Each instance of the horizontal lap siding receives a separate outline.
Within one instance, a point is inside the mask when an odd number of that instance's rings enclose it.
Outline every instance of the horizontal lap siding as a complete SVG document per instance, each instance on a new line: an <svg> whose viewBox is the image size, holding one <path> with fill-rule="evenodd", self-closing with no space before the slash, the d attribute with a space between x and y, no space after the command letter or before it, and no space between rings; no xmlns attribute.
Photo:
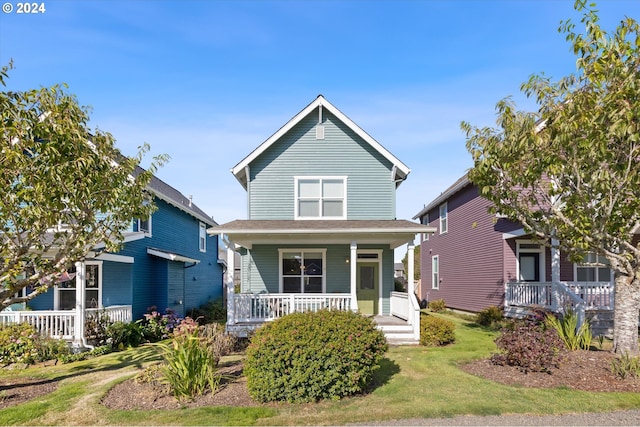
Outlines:
<svg viewBox="0 0 640 427"><path fill-rule="evenodd" d="M250 199L249 210L250 219L293 219L295 215L295 176L347 176L347 219L395 219L395 186L391 178L391 163L336 118L325 111L324 115L325 139L317 141L315 129L318 115L317 110L307 116L251 163L250 168L251 179L249 195Z"/></svg>
<svg viewBox="0 0 640 427"><path fill-rule="evenodd" d="M430 225L437 228L436 234L430 236L429 240L423 242L421 251L422 295L430 301L443 298L448 307L468 311L478 311L490 306L498 306L503 304L505 279L503 261L505 249L502 233L495 231L496 222L495 217L487 212L489 202L479 197L475 186L468 186L448 199L448 233L439 234L438 206L430 212ZM440 290L431 290L431 264L433 255L439 255L440 271Z"/></svg>
<svg viewBox="0 0 640 427"><path fill-rule="evenodd" d="M127 263L122 263L105 261L103 264L103 277L102 286L103 284L102 300L103 306L118 305L132 305L132 282L133 264Z"/></svg>

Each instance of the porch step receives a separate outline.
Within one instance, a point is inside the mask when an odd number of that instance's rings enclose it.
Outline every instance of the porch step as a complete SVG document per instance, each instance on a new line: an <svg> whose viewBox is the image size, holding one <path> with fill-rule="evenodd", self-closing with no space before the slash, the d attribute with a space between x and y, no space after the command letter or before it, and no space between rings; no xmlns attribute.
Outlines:
<svg viewBox="0 0 640 427"><path fill-rule="evenodd" d="M378 329L382 330L390 345L416 345L420 342L414 338L412 326L403 320L393 316L375 316L374 319Z"/></svg>

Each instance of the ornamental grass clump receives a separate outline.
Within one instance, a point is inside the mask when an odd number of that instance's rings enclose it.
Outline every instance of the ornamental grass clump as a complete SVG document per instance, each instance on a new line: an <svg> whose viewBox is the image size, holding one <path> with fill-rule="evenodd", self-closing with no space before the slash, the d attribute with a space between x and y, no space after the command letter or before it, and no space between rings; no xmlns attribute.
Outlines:
<svg viewBox="0 0 640 427"><path fill-rule="evenodd" d="M181 324L174 329L173 339L168 343L161 343L165 363L161 368L162 377L171 388L178 399L190 399L203 394L209 390L213 393L217 391L221 377L216 372L219 356L212 351L209 340L200 338L198 324L190 318L185 318Z"/></svg>
<svg viewBox="0 0 640 427"><path fill-rule="evenodd" d="M340 311L321 310L317 312L294 313L263 325L252 338L248 348L244 371L250 395L255 400L262 402L276 401L299 402L312 402L324 399L338 400L343 397L363 392L370 382L388 347L386 340L382 332L376 328L372 320L357 313Z"/></svg>
<svg viewBox="0 0 640 427"><path fill-rule="evenodd" d="M563 317L558 317L553 314L548 314L545 320L546 325L556 330L559 336L563 341L567 349L571 351L575 351L579 349L589 350L592 342L593 338L589 323L585 321L578 328L578 315L572 310L567 310Z"/></svg>

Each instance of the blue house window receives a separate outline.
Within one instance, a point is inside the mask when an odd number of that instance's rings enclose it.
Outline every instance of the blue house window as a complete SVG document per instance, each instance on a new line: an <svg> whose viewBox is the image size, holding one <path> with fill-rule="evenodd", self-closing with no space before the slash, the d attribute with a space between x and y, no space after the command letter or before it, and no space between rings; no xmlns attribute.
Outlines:
<svg viewBox="0 0 640 427"><path fill-rule="evenodd" d="M147 217L149 218L143 219L136 219L134 222L134 227L133 231L136 232L142 232L148 235L151 235L151 216Z"/></svg>
<svg viewBox="0 0 640 427"><path fill-rule="evenodd" d="M296 193L296 198L295 215L296 219L346 219L346 177L296 177L295 181Z"/></svg>
<svg viewBox="0 0 640 427"><path fill-rule="evenodd" d="M282 293L324 293L326 250L318 249L308 249L302 250L280 249L280 288Z"/></svg>
<svg viewBox="0 0 640 427"><path fill-rule="evenodd" d="M199 248L200 252L206 252L206 226L203 222L199 223Z"/></svg>

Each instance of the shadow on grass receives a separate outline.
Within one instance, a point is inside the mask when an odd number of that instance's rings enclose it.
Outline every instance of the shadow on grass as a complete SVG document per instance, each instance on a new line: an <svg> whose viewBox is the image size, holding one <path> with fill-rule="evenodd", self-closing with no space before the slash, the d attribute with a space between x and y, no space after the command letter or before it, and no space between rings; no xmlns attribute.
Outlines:
<svg viewBox="0 0 640 427"><path fill-rule="evenodd" d="M380 363L380 367L373 373L373 377L368 387L367 388L366 393L370 393L377 388L382 386L386 384L390 381L392 377L400 372L400 366L395 362L387 358L383 358Z"/></svg>

